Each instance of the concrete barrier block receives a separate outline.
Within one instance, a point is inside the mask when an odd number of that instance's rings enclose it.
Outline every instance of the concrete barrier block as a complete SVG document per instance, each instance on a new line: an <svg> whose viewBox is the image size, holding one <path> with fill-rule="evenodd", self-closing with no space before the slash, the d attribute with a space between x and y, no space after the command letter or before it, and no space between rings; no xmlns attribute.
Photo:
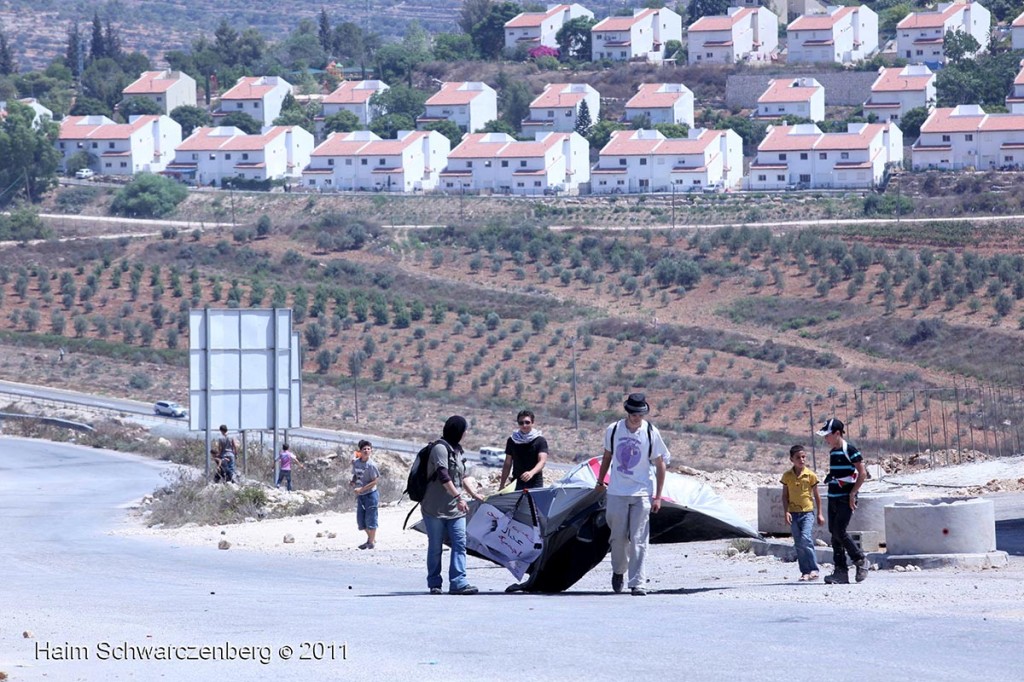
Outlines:
<svg viewBox="0 0 1024 682"><path fill-rule="evenodd" d="M991 501L978 498L942 498L933 500L922 500L911 502L898 502L884 508L887 548L890 555L969 554L986 554L996 550L994 505Z"/></svg>
<svg viewBox="0 0 1024 682"><path fill-rule="evenodd" d="M895 493L863 493L858 494L858 505L848 527L849 533L872 533L876 535L867 536L868 543L876 549L886 543L884 511L885 506L908 500L906 495ZM782 504L782 484L774 487L765 486L758 488L758 529L761 533L775 535L791 535L790 526L786 524ZM827 522L825 526L815 525L813 537L831 543ZM823 513L827 520L827 486L821 485L819 491L824 508Z"/></svg>

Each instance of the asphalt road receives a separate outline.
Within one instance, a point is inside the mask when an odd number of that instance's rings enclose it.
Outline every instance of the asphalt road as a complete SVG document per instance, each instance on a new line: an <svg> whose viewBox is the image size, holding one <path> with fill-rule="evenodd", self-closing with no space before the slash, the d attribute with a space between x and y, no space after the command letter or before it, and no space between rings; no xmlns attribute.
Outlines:
<svg viewBox="0 0 1024 682"><path fill-rule="evenodd" d="M0 669L14 680L370 680L610 680L656 678L676 680L861 680L866 679L1019 680L1019 647L1024 638L1024 620L985 591L970 606L947 607L936 597L936 608L916 613L868 607L863 598L909 576L882 571L864 585L839 588L756 582L757 568L716 558L713 565L689 564L687 546L670 546L659 562L685 565L690 585L665 587L643 599L607 592L605 565L568 594L552 596L503 594L508 573L471 566L473 580L484 592L475 598L425 595L423 570L383 565L351 564L325 555L302 559L172 545L163 541L108 534L124 521L124 505L162 484L167 465L133 456L68 445L0 437L0 543L4 568L0 588ZM128 654L145 655L143 647L181 657L231 656L233 660L123 660ZM838 652L828 643L843 642Z"/></svg>
<svg viewBox="0 0 1024 682"><path fill-rule="evenodd" d="M171 436L180 436L190 433L187 420L155 415L153 411L153 403L86 394L68 390L6 381L0 381L0 392L44 403L55 402L91 409L112 412L150 426L156 435ZM312 428L288 429L289 435L301 438L353 446L361 439L368 437L365 432L358 433ZM414 442L371 435L376 447L407 454L415 454L424 444ZM153 399L166 399L165 395Z"/></svg>

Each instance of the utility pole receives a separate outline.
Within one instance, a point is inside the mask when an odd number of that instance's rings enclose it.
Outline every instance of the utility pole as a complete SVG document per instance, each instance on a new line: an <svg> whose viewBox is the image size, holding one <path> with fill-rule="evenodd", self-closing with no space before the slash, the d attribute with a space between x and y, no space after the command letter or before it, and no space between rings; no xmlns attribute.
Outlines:
<svg viewBox="0 0 1024 682"><path fill-rule="evenodd" d="M234 188L234 184L231 180L227 182L228 185L231 205L232 221L232 228L236 227L236 216L235 207Z"/></svg>
<svg viewBox="0 0 1024 682"><path fill-rule="evenodd" d="M579 416L577 398L577 382L575 346L578 338L574 335L569 342L572 355L572 384L573 408L574 430L578 431L579 425Z"/></svg>
<svg viewBox="0 0 1024 682"><path fill-rule="evenodd" d="M672 181L671 188L672 197L671 195L672 221L672 228L674 232L676 225L676 183Z"/></svg>

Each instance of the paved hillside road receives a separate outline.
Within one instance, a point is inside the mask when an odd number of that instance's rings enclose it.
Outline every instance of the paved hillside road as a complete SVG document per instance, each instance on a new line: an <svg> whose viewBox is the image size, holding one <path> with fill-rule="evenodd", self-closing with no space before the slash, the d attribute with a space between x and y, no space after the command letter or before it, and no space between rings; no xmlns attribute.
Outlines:
<svg viewBox="0 0 1024 682"><path fill-rule="evenodd" d="M182 436L189 433L188 420L154 415L152 403L81 393L69 390L4 381L0 381L0 394L7 394L45 403L58 403L104 411L113 411L151 427L154 434L160 436ZM370 438L377 447L400 453L414 454L424 445L417 442L386 438L364 433L337 431L315 428L289 429L294 436L353 446L362 438ZM469 458L478 456L474 453Z"/></svg>
<svg viewBox="0 0 1024 682"><path fill-rule="evenodd" d="M789 680L908 678L935 680L1016 679L1024 624L1019 613L993 581L1020 576L875 573L865 585L834 588L759 578L758 563L699 557L694 546L654 546L661 588L643 599L609 592L606 562L566 595L504 595L509 573L471 559L471 578L483 591L475 598L425 594L423 569L378 563L349 563L330 553L303 558L203 547L176 546L164 540L109 534L125 521L124 505L162 483L167 464L127 455L69 445L0 437L0 535L4 574L0 589L0 670L19 681L122 680L494 680L541 680L704 679ZM984 579L968 605L948 606L944 593L928 596L934 606L922 610L918 599L897 609L876 601L880 592L898 594L917 585L958 595ZM853 627L858 634L855 651L838 663L828 642L843 641Z"/></svg>

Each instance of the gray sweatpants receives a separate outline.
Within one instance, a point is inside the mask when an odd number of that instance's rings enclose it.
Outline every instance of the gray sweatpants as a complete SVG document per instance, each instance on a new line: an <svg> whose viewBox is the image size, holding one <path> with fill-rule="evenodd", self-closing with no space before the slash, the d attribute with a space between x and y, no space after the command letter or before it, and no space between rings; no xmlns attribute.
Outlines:
<svg viewBox="0 0 1024 682"><path fill-rule="evenodd" d="M606 495L606 519L610 529L611 558L613 573L622 574L628 573L628 587L645 586L646 578L644 566L649 537L649 517L651 506L649 495L633 496Z"/></svg>

